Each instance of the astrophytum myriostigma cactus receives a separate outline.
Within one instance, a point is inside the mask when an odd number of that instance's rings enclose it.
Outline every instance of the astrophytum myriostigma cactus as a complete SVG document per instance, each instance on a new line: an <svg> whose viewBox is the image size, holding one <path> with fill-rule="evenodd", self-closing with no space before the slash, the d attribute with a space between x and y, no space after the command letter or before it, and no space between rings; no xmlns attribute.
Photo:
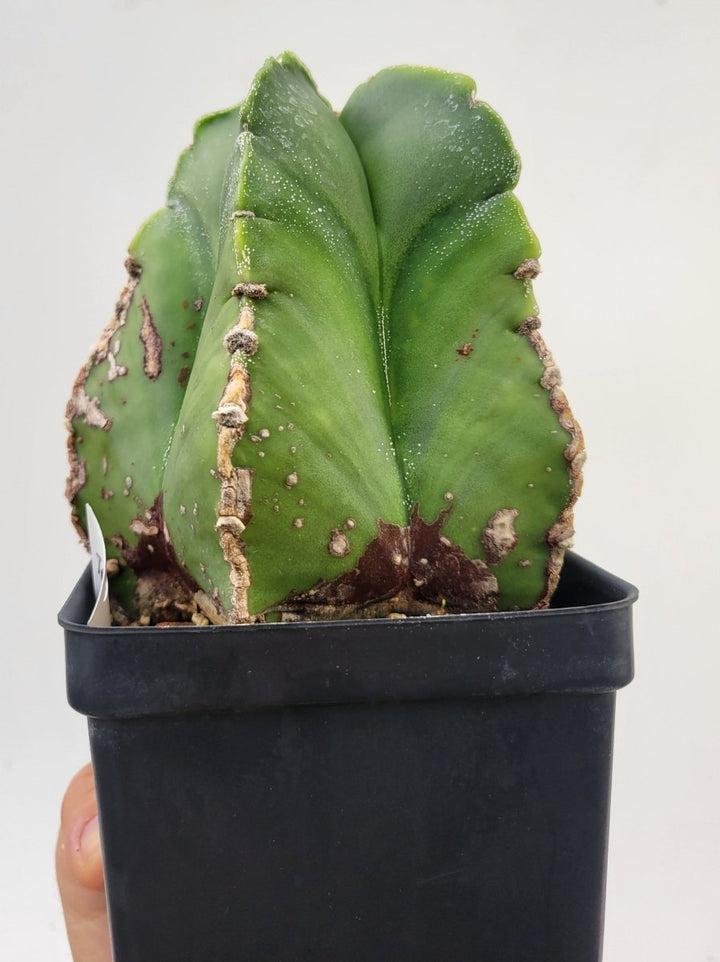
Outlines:
<svg viewBox="0 0 720 962"><path fill-rule="evenodd" d="M473 97L473 83L464 76L406 66L384 70L356 91L338 117L295 57L287 54L264 64L242 106L201 120L170 184L168 206L146 223L131 245L127 283L113 317L76 381L68 410L71 471L67 487L78 527L91 503L107 539L115 598L140 620L251 621L266 618L322 618L545 607L557 581L581 481L582 439L558 382L558 371L542 340L531 282L538 269L539 245L513 192L520 163L500 118Z"/></svg>

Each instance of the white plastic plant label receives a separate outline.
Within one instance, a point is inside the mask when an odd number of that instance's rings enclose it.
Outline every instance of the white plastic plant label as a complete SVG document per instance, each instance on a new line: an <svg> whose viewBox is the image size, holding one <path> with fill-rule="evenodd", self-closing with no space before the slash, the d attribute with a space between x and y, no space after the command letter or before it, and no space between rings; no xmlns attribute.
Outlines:
<svg viewBox="0 0 720 962"><path fill-rule="evenodd" d="M92 560L92 577L95 596L95 604L87 624L94 627L106 627L111 625L109 598L109 589L106 564L105 540L98 521L91 507L86 505L86 520Z"/></svg>

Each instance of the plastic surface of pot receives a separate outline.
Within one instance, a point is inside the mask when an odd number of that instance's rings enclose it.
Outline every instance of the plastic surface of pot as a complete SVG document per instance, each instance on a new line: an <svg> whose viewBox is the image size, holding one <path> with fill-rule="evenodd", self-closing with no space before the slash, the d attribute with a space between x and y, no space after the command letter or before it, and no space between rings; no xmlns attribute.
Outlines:
<svg viewBox="0 0 720 962"><path fill-rule="evenodd" d="M598 962L601 952L615 691L632 679L632 586L570 554L552 610L377 621L197 628L87 628L93 598L88 569L59 615L66 637L68 696L73 707L87 715L97 784L115 962L430 962L487 959L502 962Z"/></svg>

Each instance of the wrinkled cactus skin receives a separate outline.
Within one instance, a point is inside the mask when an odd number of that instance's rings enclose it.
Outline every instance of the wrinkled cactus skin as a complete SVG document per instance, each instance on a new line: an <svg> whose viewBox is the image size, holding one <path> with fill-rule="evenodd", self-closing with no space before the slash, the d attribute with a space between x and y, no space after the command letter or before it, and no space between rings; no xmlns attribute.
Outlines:
<svg viewBox="0 0 720 962"><path fill-rule="evenodd" d="M201 120L170 184L167 207L146 223L131 245L126 289L92 356L76 379L68 409L70 472L68 492L79 531L87 502L92 505L109 543L115 596L132 615L146 619L227 622L543 607L549 603L572 530L572 508L581 487L582 437L559 386L558 371L543 341L531 283L538 270L539 245L513 192L520 163L500 118L474 97L470 79L429 69L392 67L359 87L339 116L321 96L303 65L289 53L264 64L242 106Z"/></svg>

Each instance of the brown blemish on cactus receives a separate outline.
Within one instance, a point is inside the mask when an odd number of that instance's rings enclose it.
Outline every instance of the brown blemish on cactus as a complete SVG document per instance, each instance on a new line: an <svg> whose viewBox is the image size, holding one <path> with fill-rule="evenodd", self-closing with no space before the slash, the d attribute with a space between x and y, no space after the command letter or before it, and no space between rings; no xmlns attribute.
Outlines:
<svg viewBox="0 0 720 962"><path fill-rule="evenodd" d="M237 298L246 297L253 299L264 299L269 295L265 284L249 282L242 282L235 285L231 293Z"/></svg>
<svg viewBox="0 0 720 962"><path fill-rule="evenodd" d="M239 535L243 533L246 527L244 523L236 516L232 515L225 516L221 515L217 519L215 527L218 531L226 530L230 531L234 534Z"/></svg>
<svg viewBox="0 0 720 962"><path fill-rule="evenodd" d="M218 447L217 468L221 479L228 479L233 473L232 454L235 446L241 437L247 417L241 414L227 420L222 416L218 416ZM216 414L229 411L246 412L251 393L249 375L242 364L233 362L225 389Z"/></svg>
<svg viewBox="0 0 720 962"><path fill-rule="evenodd" d="M109 350L107 356L109 368L107 378L108 382L114 381L117 377L121 377L127 375L128 370L126 366L118 364L114 353Z"/></svg>
<svg viewBox="0 0 720 962"><path fill-rule="evenodd" d="M544 373L540 381L540 385L546 390L550 390L561 385L562 379L560 370L555 364L549 364L546 368Z"/></svg>
<svg viewBox="0 0 720 962"><path fill-rule="evenodd" d="M158 524L147 521L139 517L132 520L129 526L132 532L139 536L144 536L150 538L156 536L159 532Z"/></svg>
<svg viewBox="0 0 720 962"><path fill-rule="evenodd" d="M350 552L350 544L347 535L341 530L336 528L331 531L327 548L331 556L337 558L342 558L347 556Z"/></svg>
<svg viewBox="0 0 720 962"><path fill-rule="evenodd" d="M193 307L196 312L200 312L202 310L204 301L202 297L197 297L193 303Z"/></svg>
<svg viewBox="0 0 720 962"><path fill-rule="evenodd" d="M125 324L132 296L140 276L139 267L129 258L126 264L129 274L129 279L117 303L113 317L103 331L92 354L75 379L65 415L66 426L69 433L68 450L81 440L74 434L73 421L79 419L89 426L107 430L111 427L112 419L108 418L100 408L99 399L95 397L90 398L86 392L87 380L93 367L97 366L111 356L110 345L119 328ZM73 467L71 456L71 472Z"/></svg>
<svg viewBox="0 0 720 962"><path fill-rule="evenodd" d="M251 581L249 566L244 554L244 545L239 534L229 529L222 529L219 539L224 557L230 568L229 577L233 602L233 609L230 617L231 623L247 623L250 619L247 597Z"/></svg>
<svg viewBox="0 0 720 962"><path fill-rule="evenodd" d="M234 516L239 518L246 526L252 516L251 509L251 470L240 468L235 468L232 475L221 490L221 499L218 514L222 516Z"/></svg>
<svg viewBox="0 0 720 962"><path fill-rule="evenodd" d="M226 335L223 342L226 350L231 354L238 352L248 356L253 356L257 353L258 345L258 338L256 332L237 326L231 329Z"/></svg>
<svg viewBox="0 0 720 962"><path fill-rule="evenodd" d="M89 426L98 428L108 431L112 424L112 419L107 417L101 409L97 397L89 398L84 389L84 380L82 384L76 383L66 411L66 421L71 424L73 419L80 419Z"/></svg>
<svg viewBox="0 0 720 962"><path fill-rule="evenodd" d="M219 425L230 428L239 429L247 422L248 418L245 405L242 399L235 402L221 404L219 408L212 413L212 417L217 421Z"/></svg>
<svg viewBox="0 0 720 962"><path fill-rule="evenodd" d="M550 528L546 536L546 542L550 550L549 557L546 565L547 591L536 607L545 609L549 604L550 599L558 584L564 558L565 551L572 547L574 533L573 524L573 505L580 491L573 488L573 499L565 510L560 515L557 522Z"/></svg>
<svg viewBox="0 0 720 962"><path fill-rule="evenodd" d="M403 527L378 520L378 534L372 539L354 569L329 582L320 583L307 591L293 594L275 610L292 619L331 619L351 617L386 617L392 614L419 615L471 610L482 611L495 610L498 591L497 581L483 561L472 559L440 533L450 510L446 508L431 525L421 519L415 505L408 527Z"/></svg>
<svg viewBox="0 0 720 962"><path fill-rule="evenodd" d="M223 342L225 347L231 354L236 352L233 346L234 339L243 338L250 334L249 344L255 336L253 329L254 325L254 311L251 305L245 305L242 309L233 328L226 335Z"/></svg>
<svg viewBox="0 0 720 962"><path fill-rule="evenodd" d="M546 537L547 543L551 546L565 549L569 549L573 547L574 529L564 521L560 519L549 531Z"/></svg>
<svg viewBox="0 0 720 962"><path fill-rule="evenodd" d="M78 457L73 441L72 435L68 435L67 446L70 469L66 482L65 495L72 506L71 517L72 523L82 542L87 546L87 538L86 533L79 520L75 507L75 499L79 491L83 488L87 481L87 467L85 462Z"/></svg>
<svg viewBox="0 0 720 962"><path fill-rule="evenodd" d="M489 564L496 564L504 558L514 549L518 542L518 537L514 528L514 522L519 513L517 509L503 508L494 513L481 535L481 541Z"/></svg>
<svg viewBox="0 0 720 962"><path fill-rule="evenodd" d="M118 332L125 324L134 293L140 279L142 271L139 265L129 256L124 263L129 277L116 304L113 316L104 329L86 366L88 374L92 366L96 366L106 359L111 351L111 345ZM113 354L118 354L118 346L113 345Z"/></svg>
<svg viewBox="0 0 720 962"><path fill-rule="evenodd" d="M177 380L181 387L186 387L189 378L190 372L190 367L185 366L181 368L178 374Z"/></svg>
<svg viewBox="0 0 720 962"><path fill-rule="evenodd" d="M462 345L462 347L456 350L457 354L462 357L469 357L473 353L474 349L472 345L468 341Z"/></svg>
<svg viewBox="0 0 720 962"><path fill-rule="evenodd" d="M533 315L526 318L519 327L518 330L518 334L527 334L531 331L538 330L541 326L541 319L537 316Z"/></svg>
<svg viewBox="0 0 720 962"><path fill-rule="evenodd" d="M144 297L139 305L143 321L139 336L144 348L143 370L146 376L153 381L158 379L162 371L162 361L163 345L147 301Z"/></svg>
<svg viewBox="0 0 720 962"><path fill-rule="evenodd" d="M570 488L566 505L546 535L546 542L550 550L546 567L546 590L534 607L546 608L558 584L565 553L572 536L574 506L582 490L583 481L582 470L585 460L585 449L582 431L572 413L565 395L560 386L559 370L538 329L534 328L524 331L529 342L542 362L545 370L540 385L548 392L550 404L557 416L560 426L570 437L563 453L568 466Z"/></svg>
<svg viewBox="0 0 720 962"><path fill-rule="evenodd" d="M179 562L172 545L164 519L162 493L143 517L137 516L129 526L138 536L138 542L131 547L123 539L116 539L116 546L121 549L124 561L137 575L134 603L138 613L138 622L147 624L162 622L186 622L195 621L194 615L200 607L210 622L221 623L222 619L219 609Z"/></svg>
<svg viewBox="0 0 720 962"><path fill-rule="evenodd" d="M248 603L248 593L251 582L250 569L244 552L245 546L242 535L252 516L252 473L250 469L233 466L232 459L234 449L244 434L248 407L252 394L249 374L242 361L242 355L232 352L228 379L217 410L213 415L217 422L217 471L221 486L216 527L219 533L220 546L229 568L232 605L230 620L236 624L251 621ZM252 331L255 313L250 305L242 309L234 330Z"/></svg>
<svg viewBox="0 0 720 962"><path fill-rule="evenodd" d="M537 259L531 258L523 261L513 273L514 277L519 280L532 280L538 276L541 271L540 263Z"/></svg>

